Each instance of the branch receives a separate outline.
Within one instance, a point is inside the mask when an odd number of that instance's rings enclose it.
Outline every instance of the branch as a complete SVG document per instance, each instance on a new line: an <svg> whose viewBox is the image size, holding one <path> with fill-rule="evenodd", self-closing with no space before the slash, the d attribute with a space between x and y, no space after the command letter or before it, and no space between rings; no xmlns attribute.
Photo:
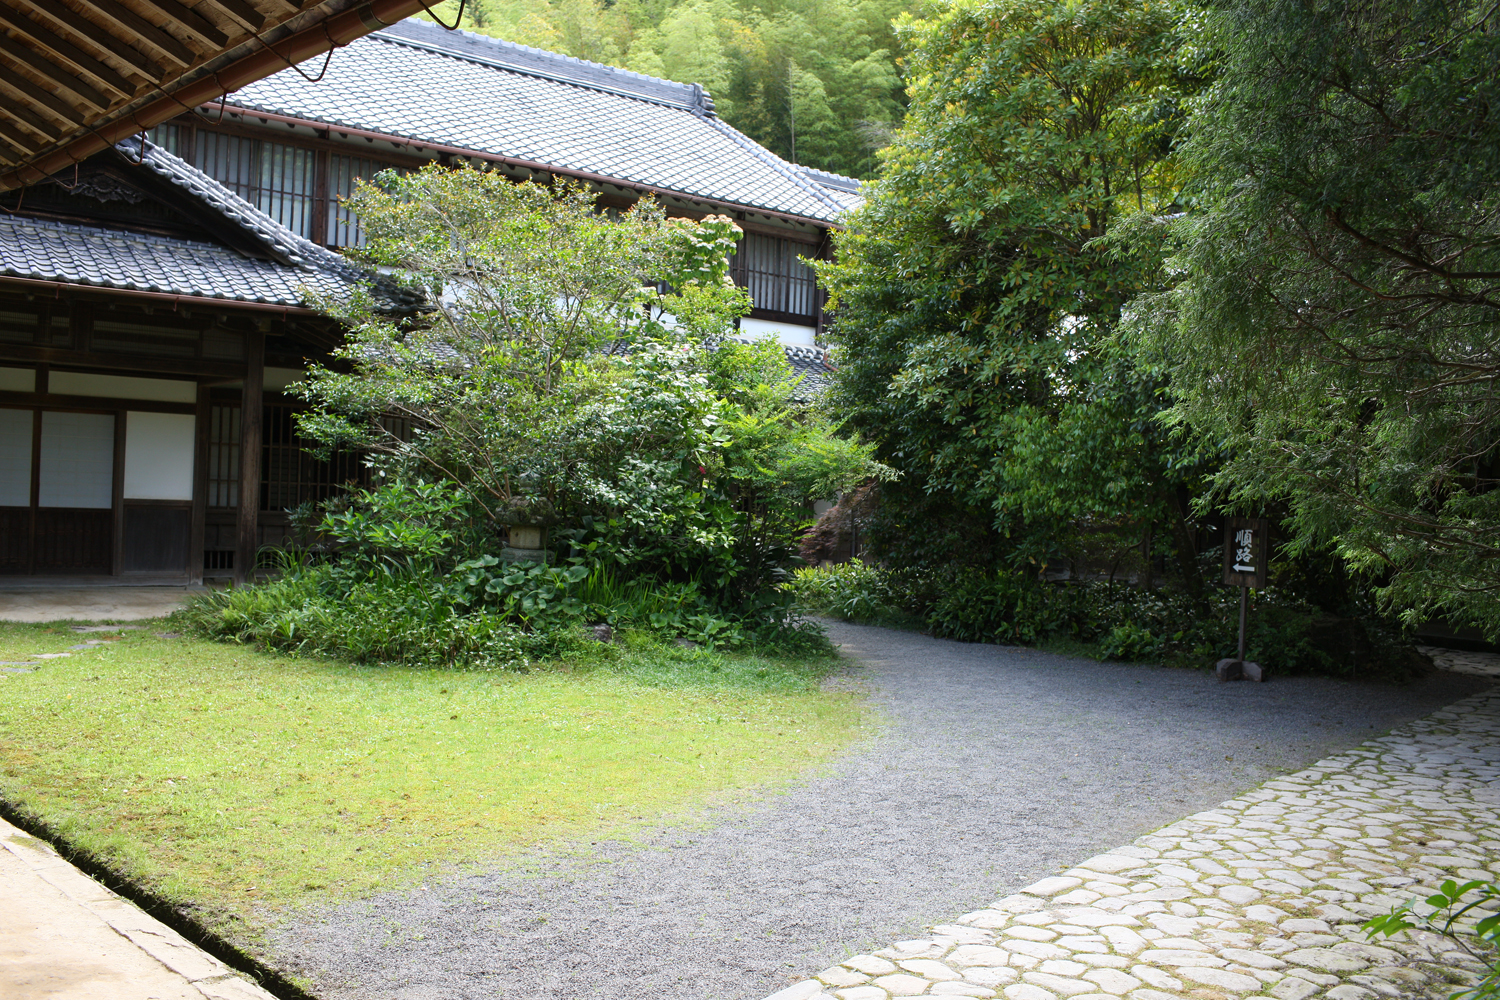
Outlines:
<svg viewBox="0 0 1500 1000"><path fill-rule="evenodd" d="M1326 209L1324 214L1330 224L1349 235L1362 244L1387 256L1404 262L1417 269L1422 270L1449 281L1483 279L1500 279L1500 271L1454 272L1447 271L1420 258L1403 252L1373 239L1358 231L1343 221L1338 211L1334 209Z"/></svg>

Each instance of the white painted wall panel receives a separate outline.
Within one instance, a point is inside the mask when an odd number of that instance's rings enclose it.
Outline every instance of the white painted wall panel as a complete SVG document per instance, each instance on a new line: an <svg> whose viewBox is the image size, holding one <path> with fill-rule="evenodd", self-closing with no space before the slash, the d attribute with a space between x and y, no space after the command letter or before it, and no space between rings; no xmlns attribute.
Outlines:
<svg viewBox="0 0 1500 1000"><path fill-rule="evenodd" d="M197 396L197 383L190 381L144 378L101 374L52 371L49 376L48 391L57 394L146 400L166 402L195 403Z"/></svg>
<svg viewBox="0 0 1500 1000"><path fill-rule="evenodd" d="M31 463L33 428L33 412L28 410L0 408L0 506L30 506Z"/></svg>
<svg viewBox="0 0 1500 1000"><path fill-rule="evenodd" d="M785 345L813 347L815 343L816 327L781 322L755 319L746 317L740 320L739 334L744 337L758 339L774 339Z"/></svg>
<svg viewBox="0 0 1500 1000"><path fill-rule="evenodd" d="M113 488L114 416L109 414L70 413L46 411L42 415L39 487L39 507L110 508L113 504Z"/></svg>
<svg viewBox="0 0 1500 1000"><path fill-rule="evenodd" d="M20 392L35 392L35 369L25 368L0 367L0 390Z"/></svg>
<svg viewBox="0 0 1500 1000"><path fill-rule="evenodd" d="M123 497L130 499L191 500L193 496L195 417L190 414L170 414L132 411L127 414Z"/></svg>

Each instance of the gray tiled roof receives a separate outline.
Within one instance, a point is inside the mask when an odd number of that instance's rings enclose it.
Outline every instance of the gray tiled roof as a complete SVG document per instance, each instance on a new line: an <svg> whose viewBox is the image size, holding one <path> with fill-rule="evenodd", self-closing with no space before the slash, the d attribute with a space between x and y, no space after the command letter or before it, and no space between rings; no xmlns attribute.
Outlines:
<svg viewBox="0 0 1500 1000"><path fill-rule="evenodd" d="M102 287L291 306L303 305L307 288L333 294L369 278L341 257L293 233L208 176L151 143L132 137L114 147L133 167L148 169L239 226L266 250L269 259L252 258L224 245L0 214L0 274Z"/></svg>
<svg viewBox="0 0 1500 1000"><path fill-rule="evenodd" d="M834 369L826 349L821 348L787 345L785 349L788 360L794 372L800 379L797 388L797 395L803 399L810 399L819 395L829 386Z"/></svg>
<svg viewBox="0 0 1500 1000"><path fill-rule="evenodd" d="M248 86L227 98L230 107L262 111L542 164L561 172L585 172L721 205L770 210L817 222L835 222L857 198L857 182L790 164L715 117L708 96L698 86L679 84L462 31L450 32L428 22L409 20L360 39L337 51L323 79L314 84L289 69ZM839 187L838 181L856 185L854 194Z"/></svg>
<svg viewBox="0 0 1500 1000"><path fill-rule="evenodd" d="M799 164L798 168L805 177L825 189L828 194L845 206L845 210L852 210L863 204L862 182L857 179Z"/></svg>

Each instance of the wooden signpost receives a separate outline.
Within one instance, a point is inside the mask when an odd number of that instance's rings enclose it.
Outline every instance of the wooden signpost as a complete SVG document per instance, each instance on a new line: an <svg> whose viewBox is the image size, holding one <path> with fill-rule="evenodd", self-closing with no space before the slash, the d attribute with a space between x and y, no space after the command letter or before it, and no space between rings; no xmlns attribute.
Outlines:
<svg viewBox="0 0 1500 1000"><path fill-rule="evenodd" d="M1223 556L1223 583L1241 588L1239 624L1238 659L1221 659L1216 665L1216 675L1221 682L1243 678L1264 682L1265 672L1261 664L1245 660L1248 607L1248 590L1264 588L1267 581L1267 567L1269 559L1269 522L1263 518L1235 518L1228 519Z"/></svg>

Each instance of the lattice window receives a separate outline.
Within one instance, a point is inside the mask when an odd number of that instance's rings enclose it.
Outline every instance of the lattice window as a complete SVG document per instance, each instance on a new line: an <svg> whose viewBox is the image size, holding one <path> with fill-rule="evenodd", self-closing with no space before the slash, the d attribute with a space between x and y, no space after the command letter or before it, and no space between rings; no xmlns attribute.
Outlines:
<svg viewBox="0 0 1500 1000"><path fill-rule="evenodd" d="M280 511L307 503L317 503L367 482L367 472L357 454L338 450L325 462L306 451L313 443L297 434L295 415L299 408L291 404L267 402L263 408L263 442L260 495L260 511ZM239 503L240 411L239 405L216 405L210 408L208 507L233 509Z"/></svg>
<svg viewBox="0 0 1500 1000"><path fill-rule="evenodd" d="M266 511L287 509L306 503L316 503L364 483L366 471L355 454L345 451L336 451L327 462L320 460L306 450L312 443L297 433L294 415L298 408L287 404L267 404L265 408L264 443L260 509Z"/></svg>
<svg viewBox="0 0 1500 1000"><path fill-rule="evenodd" d="M817 291L815 274L805 260L815 251L808 245L753 233L745 233L730 261L731 273L737 284L748 288L755 308L800 317L815 318L817 313Z"/></svg>
<svg viewBox="0 0 1500 1000"><path fill-rule="evenodd" d="M189 132L188 128L175 124L166 123L157 126L147 131L148 139L154 144L163 148L168 152L185 160L190 160L191 152L187 147Z"/></svg>
<svg viewBox="0 0 1500 1000"><path fill-rule="evenodd" d="M308 149L201 130L198 134L196 165L274 219L302 236L311 237L316 183L316 154Z"/></svg>
<svg viewBox="0 0 1500 1000"><path fill-rule="evenodd" d="M390 164L370 159L334 154L329 159L328 193L326 243L331 246L363 246L365 237L356 217L341 201L352 194L357 180L370 178L380 171L391 168Z"/></svg>
<svg viewBox="0 0 1500 1000"><path fill-rule="evenodd" d="M215 405L210 408L208 484L208 507L231 508L237 507L239 500L240 436L240 407Z"/></svg>
<svg viewBox="0 0 1500 1000"><path fill-rule="evenodd" d="M0 309L0 342L32 345L37 339L40 319L37 311L31 309L23 310L7 306Z"/></svg>

